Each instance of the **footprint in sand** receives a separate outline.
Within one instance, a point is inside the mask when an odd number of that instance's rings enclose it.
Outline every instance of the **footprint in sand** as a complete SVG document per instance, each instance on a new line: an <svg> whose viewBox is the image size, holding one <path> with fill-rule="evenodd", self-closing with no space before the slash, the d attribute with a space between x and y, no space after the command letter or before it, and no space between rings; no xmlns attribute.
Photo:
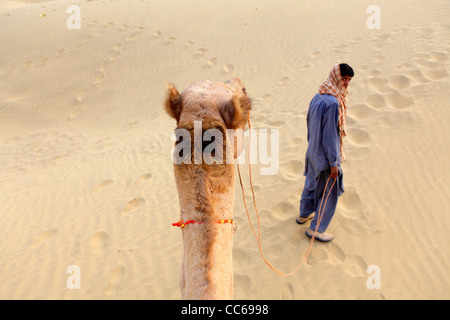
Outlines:
<svg viewBox="0 0 450 320"><path fill-rule="evenodd" d="M294 288L292 284L290 283L285 283L281 289L280 290L280 299L283 300L290 300L294 299Z"/></svg>
<svg viewBox="0 0 450 320"><path fill-rule="evenodd" d="M329 257L329 262L335 265L341 264L345 259L346 256L344 252L340 246L334 243L329 243L329 245L325 247L328 253Z"/></svg>
<svg viewBox="0 0 450 320"><path fill-rule="evenodd" d="M386 103L384 99L383 95L375 93L376 94L371 94L365 99L366 104L375 109L381 109L385 107L386 107Z"/></svg>
<svg viewBox="0 0 450 320"><path fill-rule="evenodd" d="M169 37L169 39L168 37L164 43L162 43L166 46L169 46L175 44L175 43L177 39L176 37Z"/></svg>
<svg viewBox="0 0 450 320"><path fill-rule="evenodd" d="M341 206L347 211L351 211L352 214L350 214L344 213L343 216L350 218L360 218L362 214L362 206L360 198L355 188L350 186L345 188L347 189L346 190L342 196L340 197L339 204Z"/></svg>
<svg viewBox="0 0 450 320"><path fill-rule="evenodd" d="M136 211L145 205L145 200L143 197L139 196L134 199L128 202L127 205L119 212L123 215L127 215L128 214Z"/></svg>
<svg viewBox="0 0 450 320"><path fill-rule="evenodd" d="M278 81L278 84L282 86L286 84L290 79L290 78L291 77L287 76L282 78Z"/></svg>
<svg viewBox="0 0 450 320"><path fill-rule="evenodd" d="M129 26L126 24L124 24L120 27L119 27L118 31L125 31L129 29Z"/></svg>
<svg viewBox="0 0 450 320"><path fill-rule="evenodd" d="M292 212L295 212L296 210L293 205L285 201L284 202L280 202L274 205L271 209L271 216L279 220L283 220L284 221L292 218Z"/></svg>
<svg viewBox="0 0 450 320"><path fill-rule="evenodd" d="M36 240L31 243L30 248L35 248L46 242L47 240L57 234L58 230L59 229L53 228L42 233Z"/></svg>
<svg viewBox="0 0 450 320"><path fill-rule="evenodd" d="M65 54L67 51L66 49L62 49L60 50L59 50L56 52L56 56L59 57Z"/></svg>
<svg viewBox="0 0 450 320"><path fill-rule="evenodd" d="M415 59L415 63L419 64L419 68L422 74L427 78L431 80L439 80L448 77L448 73L445 69L445 66L440 62L436 62L436 60L442 60L446 59L446 54L440 54L435 52L432 54L424 53L420 53L416 54Z"/></svg>
<svg viewBox="0 0 450 320"><path fill-rule="evenodd" d="M92 194L95 195L104 189L108 186L112 184L114 181L109 179L107 180L105 180L100 183L92 190Z"/></svg>
<svg viewBox="0 0 450 320"><path fill-rule="evenodd" d="M155 31L157 32L154 32L151 38L153 39L151 40L159 39L161 37L162 33L159 31Z"/></svg>
<svg viewBox="0 0 450 320"><path fill-rule="evenodd" d="M309 254L305 262L309 265L315 265L322 261L326 261L329 259L329 255L327 251L323 246L326 245L321 243L315 242L312 249Z"/></svg>
<svg viewBox="0 0 450 320"><path fill-rule="evenodd" d="M343 250L339 246L332 242L326 243L316 243L316 241L306 261L310 265L314 265L322 261L327 262L334 265L338 265L342 264L345 260L346 256Z"/></svg>
<svg viewBox="0 0 450 320"><path fill-rule="evenodd" d="M153 176L149 173L147 173L142 175L141 175L138 180L137 183L138 186L140 186L150 179Z"/></svg>
<svg viewBox="0 0 450 320"><path fill-rule="evenodd" d="M205 66L207 68L213 68L217 63L217 58L213 57L215 58L211 58L210 61L209 59Z"/></svg>
<svg viewBox="0 0 450 320"><path fill-rule="evenodd" d="M358 234L368 234L370 227L370 221L368 221L364 214L364 210L359 195L354 187L348 186L345 192L341 197L339 205L339 213L340 214L336 215L339 222L344 229L353 233Z"/></svg>
<svg viewBox="0 0 450 320"><path fill-rule="evenodd" d="M192 41L188 41L186 42L184 47L187 48L191 48L195 43Z"/></svg>
<svg viewBox="0 0 450 320"><path fill-rule="evenodd" d="M311 65L309 64L305 64L301 66L298 68L301 70L306 70L311 68Z"/></svg>
<svg viewBox="0 0 450 320"><path fill-rule="evenodd" d="M352 128L348 130L347 129L348 133L347 139L348 137L349 141L357 145L366 145L370 143L371 141L371 136L365 131L356 128Z"/></svg>
<svg viewBox="0 0 450 320"><path fill-rule="evenodd" d="M204 57L204 56L208 50L205 48L202 48L198 49L196 53L195 53L193 57L195 58L193 59L198 59Z"/></svg>
<svg viewBox="0 0 450 320"><path fill-rule="evenodd" d="M302 161L298 160L289 160L285 165L284 163L281 167L282 171L286 172L286 178L295 180L301 178L303 174L304 170L304 165Z"/></svg>
<svg viewBox="0 0 450 320"><path fill-rule="evenodd" d="M68 119L69 121L74 119L75 118L81 113L82 109L78 109L74 111L69 115Z"/></svg>
<svg viewBox="0 0 450 320"><path fill-rule="evenodd" d="M386 98L387 103L392 107L396 109L403 109L408 107L414 104L414 100L412 98L401 95L398 91L395 91L385 96Z"/></svg>
<svg viewBox="0 0 450 320"><path fill-rule="evenodd" d="M114 51L118 51L123 45L123 44L124 43L120 42L116 44L113 48Z"/></svg>
<svg viewBox="0 0 450 320"><path fill-rule="evenodd" d="M372 77L368 80L369 83L369 87L375 91L382 94L390 92L391 90L388 85L388 81L385 79L381 77Z"/></svg>
<svg viewBox="0 0 450 320"><path fill-rule="evenodd" d="M353 106L347 111L349 116L350 116L358 120L365 119L369 118L375 115L376 111L367 105L365 104L358 104Z"/></svg>
<svg viewBox="0 0 450 320"><path fill-rule="evenodd" d="M374 56L375 60L375 62L382 62L386 60L386 57L384 55L378 54Z"/></svg>
<svg viewBox="0 0 450 320"><path fill-rule="evenodd" d="M90 238L89 243L91 248L94 253L99 253L105 250L108 246L110 241L110 237L109 234L104 231L100 231L95 234Z"/></svg>
<svg viewBox="0 0 450 320"><path fill-rule="evenodd" d="M449 55L443 52L431 52L430 55L430 59L435 62L443 63L443 62L447 61L448 56Z"/></svg>
<svg viewBox="0 0 450 320"><path fill-rule="evenodd" d="M106 76L105 75L103 72L99 72L101 73L98 73L93 83L92 84L94 87L100 84Z"/></svg>
<svg viewBox="0 0 450 320"><path fill-rule="evenodd" d="M80 90L77 94L76 98L77 102L81 102L88 92L88 89L82 89L84 90Z"/></svg>
<svg viewBox="0 0 450 320"><path fill-rule="evenodd" d="M31 68L33 64L33 61L29 60L30 61L25 61L27 62L23 63L23 67L27 70Z"/></svg>
<svg viewBox="0 0 450 320"><path fill-rule="evenodd" d="M416 82L420 84L430 83L430 79L426 78L422 73L421 71L417 69L411 68L412 69L405 70L405 75L407 76Z"/></svg>
<svg viewBox="0 0 450 320"><path fill-rule="evenodd" d="M109 60L112 61L114 60L120 55L120 51L115 51L114 53L110 55Z"/></svg>
<svg viewBox="0 0 450 320"><path fill-rule="evenodd" d="M50 58L46 57L46 58L41 59L39 63L40 64L38 64L35 66L41 68L45 66L46 66Z"/></svg>
<svg viewBox="0 0 450 320"><path fill-rule="evenodd" d="M269 99L272 95L269 93L263 95L257 100L264 100Z"/></svg>
<svg viewBox="0 0 450 320"><path fill-rule="evenodd" d="M344 44L340 44L342 45L339 45L333 48L333 51L336 53L346 53L350 52L348 50L348 45Z"/></svg>
<svg viewBox="0 0 450 320"><path fill-rule="evenodd" d="M127 43L128 42L135 40L138 36L138 35L142 33L142 30L137 30L139 31L136 31L130 34L126 39ZM175 38L170 38L167 40L171 41L175 41L177 39Z"/></svg>
<svg viewBox="0 0 450 320"><path fill-rule="evenodd" d="M393 75L388 78L388 82L391 87L397 90L403 90L407 89L411 87L411 82L409 78L405 76L401 75Z"/></svg>
<svg viewBox="0 0 450 320"><path fill-rule="evenodd" d="M108 286L105 291L106 295L116 295L117 289L118 287L122 281L125 274L126 268L122 265L118 265L113 271L109 277L109 282Z"/></svg>
<svg viewBox="0 0 450 320"><path fill-rule="evenodd" d="M227 63L223 66L223 70L222 74L229 74L233 73L233 72L235 68L233 65Z"/></svg>

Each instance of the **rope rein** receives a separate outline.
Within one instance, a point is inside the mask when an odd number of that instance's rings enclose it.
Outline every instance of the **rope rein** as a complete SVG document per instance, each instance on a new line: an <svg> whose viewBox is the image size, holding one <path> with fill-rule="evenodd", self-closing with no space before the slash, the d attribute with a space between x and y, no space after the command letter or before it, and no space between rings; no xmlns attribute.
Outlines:
<svg viewBox="0 0 450 320"><path fill-rule="evenodd" d="M273 267L270 263L265 257L262 250L261 237L261 230L260 217L259 213L257 209L255 196L252 181L251 165L249 160L249 173L250 185L252 193L253 198L253 202L257 217L258 229L258 237L252 223L247 205L245 198L245 194L241 176L240 172L240 168L238 162L237 164L239 179L243 195L243 199L248 219L259 248L260 253L264 261L269 267L273 271L277 274L281 276L287 277L292 275L296 273L310 254L315 238L318 229L320 225L324 210L328 199L336 181L335 177L324 203L323 202L329 181L331 177L328 177L323 194L321 203L319 207L318 219L314 234L311 238L310 245L305 257L302 260L298 266L293 271L289 273L285 273ZM249 159L250 161L251 129L250 119L248 117L249 133Z"/></svg>
<svg viewBox="0 0 450 320"><path fill-rule="evenodd" d="M308 250L305 256L296 268L291 273L285 273L273 267L269 261L265 257L262 250L261 235L261 227L260 216L256 204L256 200L252 182L252 174L250 160L251 132L251 127L250 118L248 118L249 134L249 177L255 211L256 212L258 228L258 236L257 234L251 220L245 197L245 193L242 181L239 164L237 163L238 174L243 196L243 200L249 222L250 225L258 245L259 250L262 258L272 271L281 276L287 277L296 273L304 263L311 252L315 237L318 231L327 201L336 182L336 178L335 178L325 199L326 190L330 180L330 177L328 177L323 194L320 206L319 205L318 220L313 236L311 238ZM215 223L222 224L226 223L235 224L232 218L227 220L222 220L206 222L202 222L191 220L183 221L181 220L171 225L173 226L183 228L187 225L192 224L202 224Z"/></svg>

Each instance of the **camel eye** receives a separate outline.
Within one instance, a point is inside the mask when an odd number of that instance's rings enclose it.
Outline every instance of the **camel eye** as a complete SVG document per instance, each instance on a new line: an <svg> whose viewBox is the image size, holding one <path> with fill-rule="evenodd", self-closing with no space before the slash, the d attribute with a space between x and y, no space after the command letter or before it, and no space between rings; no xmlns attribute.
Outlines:
<svg viewBox="0 0 450 320"><path fill-rule="evenodd" d="M245 95L247 93L246 90L245 86L243 89L242 87L242 91L244 92Z"/></svg>

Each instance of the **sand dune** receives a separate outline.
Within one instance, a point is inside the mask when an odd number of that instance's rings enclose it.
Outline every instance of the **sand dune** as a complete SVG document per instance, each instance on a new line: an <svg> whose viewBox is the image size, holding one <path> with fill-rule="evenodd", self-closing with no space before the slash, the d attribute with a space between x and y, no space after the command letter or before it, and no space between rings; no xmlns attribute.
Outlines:
<svg viewBox="0 0 450 320"><path fill-rule="evenodd" d="M344 146L348 160L343 166L345 190L328 231L336 236L331 244L316 243L306 263L297 274L284 279L275 274L263 263L246 217L238 182L236 190L235 219L239 226L234 238L235 299L450 299L448 211L449 203L449 112L450 32L448 0L421 2L378 0L381 11L381 30L366 28L368 3L331 0L301 3L292 0L272 1L155 1L95 1L55 1L0 1L0 220L0 299L179 299L178 281L182 250L181 232L170 225L179 219L179 207L170 154L175 123L162 109L166 83L172 82L180 89L199 80L223 81L240 76L254 102L251 118L253 129L279 129L279 171L274 175L260 175L263 164L252 165L253 183L262 223L262 242L266 257L279 269L290 273L310 245L302 227L295 223L303 184L304 154L306 150L306 112L311 98L334 64L347 61L355 70L348 99L348 134ZM68 5L78 5L81 10L81 29L69 30L66 25ZM68 267L74 265L81 269L81 289L67 289ZM368 266L378 266L381 273L381 289L368 289ZM241 166L248 202L252 203L247 165Z"/></svg>

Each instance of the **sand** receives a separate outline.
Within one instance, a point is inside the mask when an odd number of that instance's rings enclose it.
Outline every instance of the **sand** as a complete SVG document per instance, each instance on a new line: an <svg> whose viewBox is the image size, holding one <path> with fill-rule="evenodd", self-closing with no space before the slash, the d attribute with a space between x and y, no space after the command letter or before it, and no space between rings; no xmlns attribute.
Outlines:
<svg viewBox="0 0 450 320"><path fill-rule="evenodd" d="M328 231L336 235L332 243L315 243L307 262L295 275L285 278L276 275L264 264L247 220L238 181L236 185L235 219L239 225L234 237L235 299L450 299L449 199L450 163L449 138L450 4L445 0L422 2L378 0L381 11L381 29L370 29L366 27L368 3L342 0L306 1L283 0L177 1L136 0L96 1L55 1L0 1L0 299L180 299L178 283L183 248L180 230L170 225L179 219L179 207L170 154L172 148L171 133L176 123L162 111L166 83L173 82L181 92L189 84L201 80L223 81L239 76L254 102L251 118L253 129L279 129L279 170L273 175L261 175L261 162L252 166L256 199L262 222L262 244L265 255L275 267L287 273L293 270L306 252L310 241L303 235L306 227L295 224L303 184L304 156L306 149L306 114L309 102L334 64L346 61L357 73L349 88L347 128L348 134L344 146L348 160L343 166L345 190ZM67 29L68 6L77 4L81 11L81 29ZM247 199L251 203L247 166L241 166ZM377 274L380 288L368 286ZM78 274L79 289L70 287Z"/></svg>

